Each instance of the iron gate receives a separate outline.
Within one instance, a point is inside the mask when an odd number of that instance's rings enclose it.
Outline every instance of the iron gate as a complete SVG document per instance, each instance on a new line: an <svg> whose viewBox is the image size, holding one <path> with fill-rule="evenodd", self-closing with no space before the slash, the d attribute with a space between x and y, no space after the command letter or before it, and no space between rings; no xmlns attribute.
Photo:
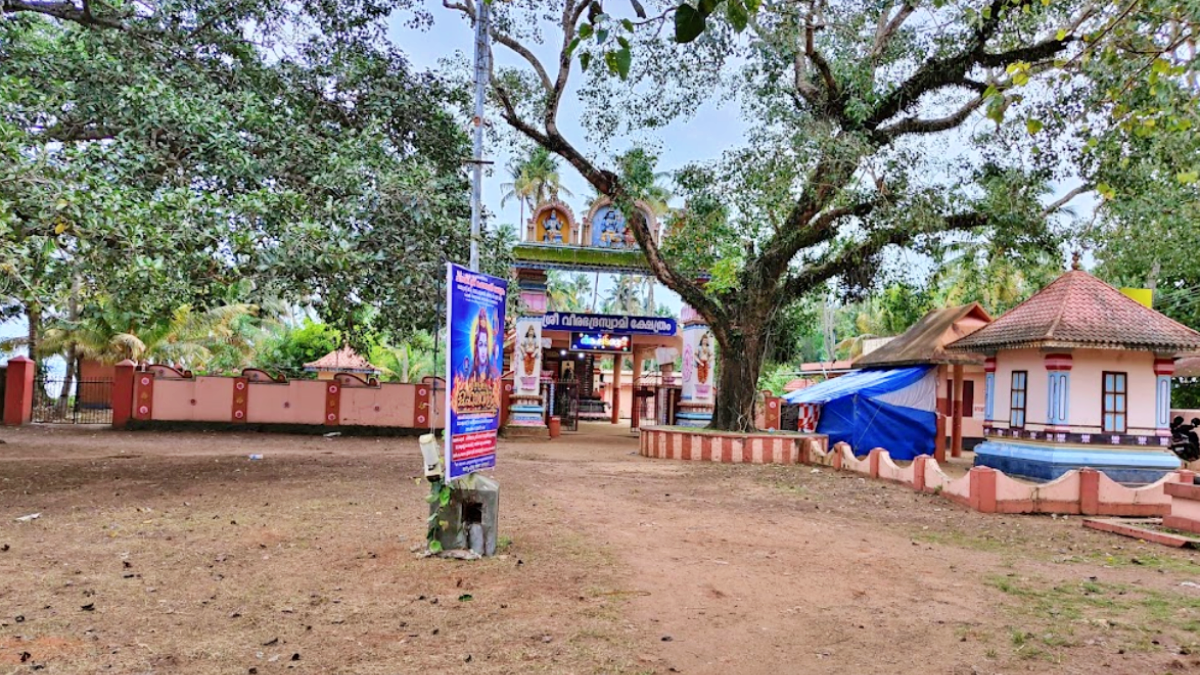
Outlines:
<svg viewBox="0 0 1200 675"><path fill-rule="evenodd" d="M561 430L578 431L579 417L579 401L580 385L573 381L557 381L555 382L542 382L542 388L543 398L551 403L547 411L547 416L556 416L561 419Z"/></svg>
<svg viewBox="0 0 1200 675"><path fill-rule="evenodd" d="M33 409L33 422L38 423L96 424L112 424L112 380L74 380L67 391L65 378L46 378L35 382Z"/></svg>

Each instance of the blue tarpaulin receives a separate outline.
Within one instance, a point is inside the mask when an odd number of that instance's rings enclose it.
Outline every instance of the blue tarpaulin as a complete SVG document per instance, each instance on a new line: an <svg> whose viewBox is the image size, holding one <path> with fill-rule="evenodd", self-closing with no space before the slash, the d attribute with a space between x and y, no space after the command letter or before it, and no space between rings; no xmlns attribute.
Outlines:
<svg viewBox="0 0 1200 675"><path fill-rule="evenodd" d="M921 454L933 454L936 433L936 371L931 365L896 369L858 371L788 394L783 398L790 404L819 404L821 409L816 432L828 435L830 443L847 442L859 455L881 446L896 460L910 460Z"/></svg>

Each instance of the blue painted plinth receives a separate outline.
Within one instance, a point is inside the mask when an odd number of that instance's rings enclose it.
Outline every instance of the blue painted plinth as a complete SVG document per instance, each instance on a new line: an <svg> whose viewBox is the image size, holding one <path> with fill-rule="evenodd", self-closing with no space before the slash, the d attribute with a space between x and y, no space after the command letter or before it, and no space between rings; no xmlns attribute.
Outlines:
<svg viewBox="0 0 1200 675"><path fill-rule="evenodd" d="M1122 483L1150 483L1156 481L1169 472L1180 468L1181 462L1172 452L1159 448L1137 449L1127 446L1109 448L1009 440L990 438L975 448L975 465L997 469L1009 475L1044 481L1054 480L1070 470L1088 467L1102 471L1112 480Z"/></svg>
<svg viewBox="0 0 1200 675"><path fill-rule="evenodd" d="M711 413L687 413L681 412L677 414L677 422L678 426L701 428L706 427L711 423L712 416Z"/></svg>

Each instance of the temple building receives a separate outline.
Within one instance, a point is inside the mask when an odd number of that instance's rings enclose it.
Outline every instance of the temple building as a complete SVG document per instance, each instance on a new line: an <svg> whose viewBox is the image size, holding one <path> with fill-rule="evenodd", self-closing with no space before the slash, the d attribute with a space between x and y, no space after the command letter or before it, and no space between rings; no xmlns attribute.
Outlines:
<svg viewBox="0 0 1200 675"><path fill-rule="evenodd" d="M521 241L513 250L518 310L506 354L512 378L506 421L507 434L538 437L547 433L547 423L555 417L563 429L577 429L579 420L607 421L618 425L627 413L632 427L637 428L641 415L634 407L645 403L639 396L651 394L654 408L670 414L656 415L663 423L703 426L711 419L717 355L713 338L702 318L684 305L681 318L559 311L551 309L547 293L547 273L552 270L572 272L646 275L651 274L624 215L607 197L595 201L579 222L568 205L553 199L537 206L523 228ZM648 205L638 203L634 209L656 241L662 236L659 225ZM682 377L676 386L670 372L675 363L662 363L665 352L682 356ZM652 360L660 369L649 378L642 367ZM641 386L647 379L654 379L656 387ZM632 382L624 378L628 361ZM612 362L605 374L600 362Z"/></svg>
<svg viewBox="0 0 1200 675"><path fill-rule="evenodd" d="M975 448L977 465L991 467L1013 475L1042 480L1054 479L1071 469L1086 467L1102 470L1117 482L1146 483L1180 467L1180 460L1170 451L1171 380L1177 357L1200 351L1200 334L1142 304L1083 271L1072 270L990 324L949 345L949 350L982 354L986 359L984 442Z"/></svg>
<svg viewBox="0 0 1200 675"><path fill-rule="evenodd" d="M309 372L316 372L318 380L332 380L337 373L351 373L368 377L374 377L379 375L381 371L379 367L372 364L348 346L331 352L314 361L304 364L304 371Z"/></svg>

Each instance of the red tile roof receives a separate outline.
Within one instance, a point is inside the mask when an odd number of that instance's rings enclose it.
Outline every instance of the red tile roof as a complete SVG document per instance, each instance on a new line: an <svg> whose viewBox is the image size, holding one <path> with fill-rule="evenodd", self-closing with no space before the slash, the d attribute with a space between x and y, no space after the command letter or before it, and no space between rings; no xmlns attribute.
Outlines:
<svg viewBox="0 0 1200 675"><path fill-rule="evenodd" d="M819 374L826 372L848 372L852 367L852 361L848 359L825 362L807 362L801 364L801 372Z"/></svg>
<svg viewBox="0 0 1200 675"><path fill-rule="evenodd" d="M987 326L953 343L948 348L958 351L993 352L1000 349L1029 348L1085 348L1137 350L1176 354L1200 351L1200 333L1146 307L1084 271L1074 270L1066 273L1040 291Z"/></svg>
<svg viewBox="0 0 1200 675"><path fill-rule="evenodd" d="M355 372L368 373L378 373L380 369L348 347L344 347L329 353L317 360L304 365L305 370L318 371Z"/></svg>

